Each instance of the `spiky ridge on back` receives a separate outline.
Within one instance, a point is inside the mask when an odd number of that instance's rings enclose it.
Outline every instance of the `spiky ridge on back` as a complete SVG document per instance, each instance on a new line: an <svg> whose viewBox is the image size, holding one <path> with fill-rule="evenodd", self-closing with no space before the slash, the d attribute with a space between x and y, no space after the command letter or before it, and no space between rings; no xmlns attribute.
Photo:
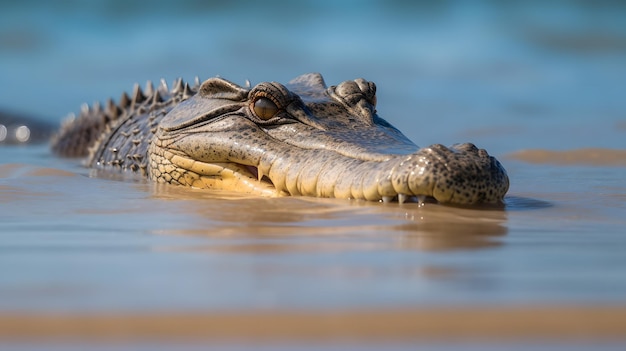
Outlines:
<svg viewBox="0 0 626 351"><path fill-rule="evenodd" d="M156 90L149 80L144 90L136 83L131 97L124 91L116 105L110 98L104 108L98 103L94 103L91 107L84 104L78 117L71 115L62 125L59 131L52 139L51 148L54 153L66 157L86 157L86 167L112 167L124 170L146 173L147 159L147 150L160 121L174 106L195 94L199 85L198 77L192 88L180 78L174 81L171 91L163 79Z"/></svg>

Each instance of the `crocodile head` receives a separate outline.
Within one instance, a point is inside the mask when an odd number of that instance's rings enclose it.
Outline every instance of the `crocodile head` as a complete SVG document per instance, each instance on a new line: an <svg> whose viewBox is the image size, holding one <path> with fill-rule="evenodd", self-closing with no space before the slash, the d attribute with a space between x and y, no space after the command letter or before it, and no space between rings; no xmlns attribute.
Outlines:
<svg viewBox="0 0 626 351"><path fill-rule="evenodd" d="M320 74L306 74L284 85L276 82L263 82L251 88L243 87L220 78L207 79L199 88L197 94L176 106L163 119L150 146L149 174L153 180L202 188L235 190L267 195L296 195L390 201L396 198L400 203L411 198L430 198L442 203L465 205L481 203L500 203L508 189L509 183L506 172L497 160L472 144L458 144L449 148L441 145L420 148L378 115L376 109L376 86L361 78L327 88Z"/></svg>

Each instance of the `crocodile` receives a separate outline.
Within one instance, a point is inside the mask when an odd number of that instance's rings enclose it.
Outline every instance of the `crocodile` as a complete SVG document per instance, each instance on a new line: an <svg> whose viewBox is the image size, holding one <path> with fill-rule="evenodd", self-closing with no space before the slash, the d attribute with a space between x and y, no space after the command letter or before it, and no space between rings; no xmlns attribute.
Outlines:
<svg viewBox="0 0 626 351"><path fill-rule="evenodd" d="M370 200L383 202L428 201L454 205L501 204L509 186L508 174L498 160L472 143L457 144L447 147L438 143L421 149L379 115L376 109L376 84L361 78L328 87L319 73L309 73L297 77L286 84L275 82L239 85L220 77L210 78L203 82L197 79L191 85L178 78L170 87L163 79L156 87L149 81L143 90L137 83L131 94L123 93L117 103L110 99L104 104L83 105L78 117L73 116L65 122L52 140L51 148L58 155L69 157L85 157L85 166L97 169L138 173L156 182L210 189L221 189L267 196L305 196Z"/></svg>

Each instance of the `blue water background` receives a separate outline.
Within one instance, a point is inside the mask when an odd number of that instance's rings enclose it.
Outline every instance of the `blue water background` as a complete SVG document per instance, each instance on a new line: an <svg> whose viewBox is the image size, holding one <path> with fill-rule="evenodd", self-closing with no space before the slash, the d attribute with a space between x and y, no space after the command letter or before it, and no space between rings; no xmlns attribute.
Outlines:
<svg viewBox="0 0 626 351"><path fill-rule="evenodd" d="M318 1L127 1L0 1L0 108L56 122L69 113L78 111L81 103L116 98L136 82L195 78L219 75L242 85L248 78L253 84L267 80L285 82L300 74L315 71L323 73L329 85L360 76L378 83L379 113L420 145L474 141L497 155L525 148L566 149L580 147L624 148L624 123L626 116L626 6L620 1Z"/></svg>

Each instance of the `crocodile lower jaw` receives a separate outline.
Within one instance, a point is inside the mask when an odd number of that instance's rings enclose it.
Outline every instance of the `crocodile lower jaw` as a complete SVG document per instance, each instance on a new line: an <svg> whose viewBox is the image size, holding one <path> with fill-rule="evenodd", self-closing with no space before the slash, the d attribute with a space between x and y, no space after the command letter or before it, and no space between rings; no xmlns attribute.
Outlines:
<svg viewBox="0 0 626 351"><path fill-rule="evenodd" d="M278 190L267 176L259 178L258 168L251 166L228 162L210 163L195 160L163 150L162 155L153 152L150 156L150 162L149 177L157 182L188 186L200 189L222 190L271 197L290 195L286 192ZM412 202L422 204L428 202L438 203L432 196L405 194L396 194L389 196L381 196L379 201L386 203L395 202L399 203Z"/></svg>
<svg viewBox="0 0 626 351"><path fill-rule="evenodd" d="M272 183L264 176L260 181L255 174L257 170L253 167L232 163L208 163L194 160L178 155L172 154L166 151L163 156L156 154L151 154L150 171L149 169L150 178L158 182L189 186L194 188L233 191L243 193L272 197L280 195Z"/></svg>

